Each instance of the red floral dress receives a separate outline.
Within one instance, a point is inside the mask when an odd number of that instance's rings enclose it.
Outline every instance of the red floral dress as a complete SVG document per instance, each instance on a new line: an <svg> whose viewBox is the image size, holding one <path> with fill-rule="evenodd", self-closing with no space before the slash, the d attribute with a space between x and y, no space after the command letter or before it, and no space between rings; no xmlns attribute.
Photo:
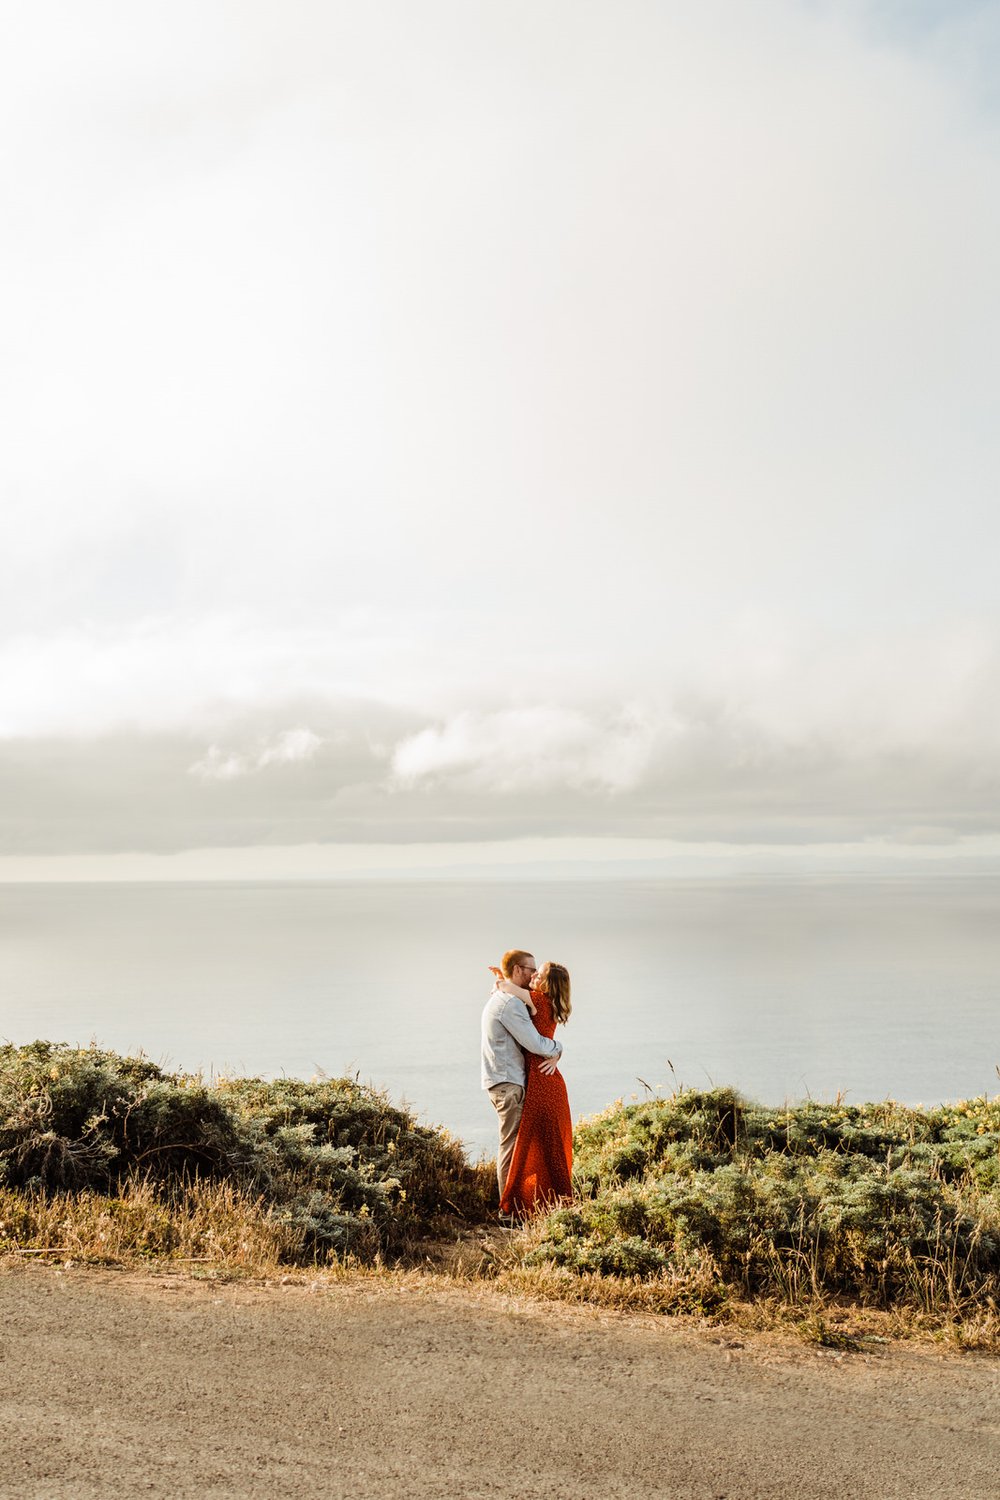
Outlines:
<svg viewBox="0 0 1000 1500"><path fill-rule="evenodd" d="M514 1151L501 1201L501 1211L525 1216L572 1196L572 1124L565 1081L559 1072L547 1076L540 1071L541 1056L528 1053L525 1100ZM531 991L536 1009L533 1023L539 1034L554 1038L556 1025L549 997L540 991Z"/></svg>

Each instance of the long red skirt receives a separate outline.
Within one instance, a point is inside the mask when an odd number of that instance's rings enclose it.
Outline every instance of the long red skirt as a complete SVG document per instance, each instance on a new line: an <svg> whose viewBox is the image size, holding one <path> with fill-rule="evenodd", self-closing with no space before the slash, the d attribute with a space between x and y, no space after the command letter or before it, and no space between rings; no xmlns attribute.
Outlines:
<svg viewBox="0 0 1000 1500"><path fill-rule="evenodd" d="M530 1054L526 1083L525 1101L513 1155L501 1201L501 1211L526 1216L572 1197L572 1124L565 1082L560 1073L547 1076L539 1071L540 1057ZM540 1034L552 1036L555 1029L548 998L540 993L532 993L538 1010L533 1022Z"/></svg>

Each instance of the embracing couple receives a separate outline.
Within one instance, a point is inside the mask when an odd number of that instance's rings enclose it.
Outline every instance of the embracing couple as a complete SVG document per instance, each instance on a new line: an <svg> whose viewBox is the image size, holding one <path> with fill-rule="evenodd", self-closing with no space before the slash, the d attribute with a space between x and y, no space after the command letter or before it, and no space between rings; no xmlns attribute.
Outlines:
<svg viewBox="0 0 1000 1500"><path fill-rule="evenodd" d="M566 1085L557 1067L564 1048L555 1038L556 1025L566 1023L571 1011L569 973L561 964L547 963L539 971L531 954L521 949L505 952L500 968L492 968L496 981L482 1014L482 1082L500 1119L497 1163L501 1222L510 1225L535 1211L571 1197L572 1127Z"/></svg>

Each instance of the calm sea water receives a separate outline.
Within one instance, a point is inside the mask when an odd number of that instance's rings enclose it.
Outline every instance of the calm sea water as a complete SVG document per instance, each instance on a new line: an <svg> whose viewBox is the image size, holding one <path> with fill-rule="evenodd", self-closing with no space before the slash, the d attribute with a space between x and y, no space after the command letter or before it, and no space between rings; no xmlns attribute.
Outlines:
<svg viewBox="0 0 1000 1500"><path fill-rule="evenodd" d="M489 987L486 965L515 943L568 964L574 980L574 1013L564 1033L564 1067L575 1117L650 1088L728 1083L765 1102L845 1092L851 1101L885 1097L925 1103L1000 1089L1000 877L889 879L472 883L0 885L0 1037L20 1044L38 1037L144 1052L171 1067L269 1075L360 1074L461 1136L475 1153L494 1150L495 1118L479 1086L478 1018Z"/></svg>

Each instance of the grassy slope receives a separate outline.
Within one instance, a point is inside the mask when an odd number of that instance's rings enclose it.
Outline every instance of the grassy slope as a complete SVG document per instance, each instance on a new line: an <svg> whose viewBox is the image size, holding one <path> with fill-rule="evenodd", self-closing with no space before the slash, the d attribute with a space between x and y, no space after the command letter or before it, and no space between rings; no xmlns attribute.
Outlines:
<svg viewBox="0 0 1000 1500"><path fill-rule="evenodd" d="M574 1202L534 1221L499 1254L487 1250L471 1270L537 1292L607 1305L725 1316L748 1306L815 1310L847 1300L855 1307L889 1310L926 1325L978 1328L977 1342L994 1342L1000 1302L1000 1101L976 1100L925 1112L894 1105L804 1104L776 1111L748 1104L726 1089L614 1105L575 1129L577 1194ZM431 1240L455 1242L491 1219L495 1189L490 1165L469 1166L458 1143L354 1080L216 1080L166 1073L146 1060L41 1043L0 1049L0 1253L55 1249L80 1258L117 1261L138 1256L167 1257L256 1272L281 1265L376 1264L421 1255Z"/></svg>

